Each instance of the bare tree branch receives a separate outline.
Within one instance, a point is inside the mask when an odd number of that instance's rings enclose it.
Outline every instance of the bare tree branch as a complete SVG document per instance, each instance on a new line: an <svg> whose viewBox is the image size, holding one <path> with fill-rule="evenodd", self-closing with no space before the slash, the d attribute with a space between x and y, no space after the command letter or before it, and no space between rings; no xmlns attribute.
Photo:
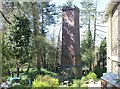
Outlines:
<svg viewBox="0 0 120 89"><path fill-rule="evenodd" d="M5 20L6 21L10 24L12 24L5 16L3 12L0 10L1 15L2 15Z"/></svg>

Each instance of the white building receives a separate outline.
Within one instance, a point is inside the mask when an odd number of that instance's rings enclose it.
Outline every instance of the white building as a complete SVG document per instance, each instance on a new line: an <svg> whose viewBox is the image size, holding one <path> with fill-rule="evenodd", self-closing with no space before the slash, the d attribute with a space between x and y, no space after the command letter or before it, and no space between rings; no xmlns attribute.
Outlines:
<svg viewBox="0 0 120 89"><path fill-rule="evenodd" d="M108 3L103 16L102 21L103 23L107 23L108 24L107 35L107 72L112 72L116 74L120 74L120 0L110 0L109 3Z"/></svg>

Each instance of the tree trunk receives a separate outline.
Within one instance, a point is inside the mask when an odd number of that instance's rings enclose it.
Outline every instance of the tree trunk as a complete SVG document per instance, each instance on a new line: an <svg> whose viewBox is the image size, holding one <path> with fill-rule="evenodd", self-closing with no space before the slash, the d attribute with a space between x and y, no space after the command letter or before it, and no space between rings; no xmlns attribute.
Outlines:
<svg viewBox="0 0 120 89"><path fill-rule="evenodd" d="M26 71L27 74L30 68L30 65L28 65L28 67Z"/></svg>
<svg viewBox="0 0 120 89"><path fill-rule="evenodd" d="M37 52L37 70L40 71L41 69L41 61L40 58L41 60L39 53L39 49Z"/></svg>
<svg viewBox="0 0 120 89"><path fill-rule="evenodd" d="M92 62L90 60L90 67L89 71L92 71Z"/></svg>
<svg viewBox="0 0 120 89"><path fill-rule="evenodd" d="M38 22L38 15L37 6L37 2L30 3L32 4L32 10L33 14L32 12L33 18L34 30L34 35L38 35L38 27L39 29Z"/></svg>
<svg viewBox="0 0 120 89"><path fill-rule="evenodd" d="M94 39L93 46L93 53L95 53L95 46L96 34L96 16L97 12L95 7L95 14L94 27L94 37L93 41ZM95 55L93 55L93 69L94 67Z"/></svg>
<svg viewBox="0 0 120 89"><path fill-rule="evenodd" d="M8 68L7 75L10 76L11 74L10 68Z"/></svg>
<svg viewBox="0 0 120 89"><path fill-rule="evenodd" d="M100 67L100 60L97 61L97 66Z"/></svg>
<svg viewBox="0 0 120 89"><path fill-rule="evenodd" d="M38 19L39 21L38 17L37 4L37 2L33 2L33 4L31 1L32 9L33 14L32 12L33 16L34 32L34 35L37 36L39 31L39 25L38 21L39 23ZM39 50L38 48L36 54L37 52L36 56L37 64L37 69L39 72L41 67L40 66L41 63L39 55ZM35 45L37 49L38 47L36 42Z"/></svg>
<svg viewBox="0 0 120 89"><path fill-rule="evenodd" d="M44 53L43 62L43 67L46 68L46 52Z"/></svg>
<svg viewBox="0 0 120 89"><path fill-rule="evenodd" d="M19 64L17 62L16 67L16 71L17 69L16 73L17 71L17 77L19 77Z"/></svg>

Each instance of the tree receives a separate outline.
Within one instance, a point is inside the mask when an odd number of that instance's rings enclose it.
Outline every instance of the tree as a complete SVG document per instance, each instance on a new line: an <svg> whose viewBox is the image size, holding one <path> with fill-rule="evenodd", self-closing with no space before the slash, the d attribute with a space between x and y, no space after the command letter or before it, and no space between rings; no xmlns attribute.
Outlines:
<svg viewBox="0 0 120 89"><path fill-rule="evenodd" d="M54 44L50 43L51 39L50 41L49 39L49 43L46 38L40 35L38 36L34 36L33 39L32 43L33 41L32 45L33 43L32 49L33 47L34 51L32 55L37 55L36 54L38 51L39 53L37 54L39 54L38 58L39 56L39 60L37 61L40 61L39 66L47 69L51 71L52 71L56 72L56 68L58 65L58 61L60 60L59 56L60 58L59 53L59 49L58 51L57 47L55 47L54 43L52 43ZM35 44L35 42L37 45L37 50ZM36 61L34 58L33 61ZM33 56L35 57L37 56Z"/></svg>
<svg viewBox="0 0 120 89"><path fill-rule="evenodd" d="M12 63L15 61L16 63L16 67L18 68L19 64L19 62L25 64L23 63L28 62L30 65L30 62L34 64L31 60L31 59L35 62L37 63L37 68L39 71L41 67L49 66L50 69L50 65L54 64L55 66L58 64L55 64L52 62L51 61L50 58L54 60L52 61L56 60L57 56L57 49L54 45L50 46L52 45L46 40L46 34L48 30L47 27L50 25L55 24L56 20L55 19L56 14L57 16L56 8L55 4L51 4L48 2L43 3L35 2L21 2L23 3L15 2L4 2L3 5L4 10L2 12L0 11L5 21L4 28L5 29L3 35L3 49L4 61L5 66L7 66L14 65L15 63ZM7 65L7 60L11 61L11 65L9 62ZM54 55L50 56L50 53L52 53L56 55ZM31 23L26 22L27 20ZM46 62L51 62L51 63L51 64ZM25 24L28 23L28 25ZM51 49L48 48L51 47ZM50 52L49 54L49 50ZM53 56L53 58L51 57ZM14 66L10 66L12 67ZM28 39L30 40L27 40ZM18 70L19 72L19 69ZM29 69L28 70L29 72Z"/></svg>
<svg viewBox="0 0 120 89"><path fill-rule="evenodd" d="M43 2L45 3L31 3L33 7L32 9L33 13L32 12L33 16L33 22L34 26L33 24L34 29L34 33L36 33L33 35L38 36L40 33L42 36L46 36L47 25L48 26L54 23L55 23L54 15L57 13L55 11L56 9L54 4L50 4L47 2ZM36 53L37 58L36 56L37 60L37 70L38 68L40 71L40 67L39 69L41 63L40 64L41 60L43 64L44 61L44 67L46 63L46 56L45 58L46 52L45 51L45 46L42 46L42 47L44 50L44 52L42 52L44 53L38 52L41 50L38 50L37 55ZM41 53L42 56L43 54L44 56L45 57L41 56L41 58L39 57L40 55L39 53ZM39 13L39 9L36 8L40 7L41 13ZM35 40L36 47L37 49L37 44ZM37 38L36 36L35 38Z"/></svg>
<svg viewBox="0 0 120 89"><path fill-rule="evenodd" d="M91 57L92 59L91 59L92 61L90 63L92 67L93 68L94 66L95 55L94 54L95 54L95 41L96 41L96 31L97 29L96 29L96 20L97 20L97 14L99 13L97 12L97 1L95 3L92 1L89 0L90 1L82 0L82 2L81 2L81 10L80 11L81 11L81 15L80 16L81 16L81 24L83 28L86 28L87 30L84 31L86 34L88 34L88 36L86 36L87 37L87 41L85 41L84 40L82 41L83 43L81 44L83 49L82 51L86 51L84 50L86 48L86 49L89 49L90 48L92 53L91 55L92 57ZM93 35L92 35L92 30L93 30ZM86 45L83 46L83 44L86 44ZM85 43L88 42L89 44ZM90 68L90 70L93 70ZM85 47L84 49L83 47ZM86 31L88 31L86 32ZM90 35L91 35L91 36ZM92 64L91 64L92 63Z"/></svg>
<svg viewBox="0 0 120 89"><path fill-rule="evenodd" d="M86 34L84 39L81 44L81 56L83 57L81 57L83 61L84 65L84 66L88 66L89 64L89 68L91 69L89 69L91 72L92 68L93 56L93 52L91 51L92 49L92 45L93 47L92 42L92 37L91 32L88 28L88 30Z"/></svg>
<svg viewBox="0 0 120 89"><path fill-rule="evenodd" d="M107 54L106 42L106 38L105 38L101 41L99 53L100 57L99 64L98 64L100 67L100 61L102 63L102 67L105 68L107 56L106 54Z"/></svg>
<svg viewBox="0 0 120 89"><path fill-rule="evenodd" d="M92 28L91 24L93 23L94 19L94 12L95 14L94 8L95 10L94 3L91 1L86 1L82 0L82 2L80 2L81 6L81 10L80 8L81 14L80 15L81 19L81 23L82 27L84 27L91 30L91 26Z"/></svg>
<svg viewBox="0 0 120 89"><path fill-rule="evenodd" d="M3 8L2 9L4 10L0 11L2 16L4 19L2 20L3 24L3 26L2 31L3 29L2 34L2 68L3 74L2 72L3 76L9 75L10 74L9 71L10 73L10 68L13 67L14 63L13 64L14 60L13 55L14 54L11 48L10 49L11 43L9 39L10 28L11 29L10 27L12 24L11 20L12 21L13 20L12 16L11 16L14 9L14 3L12 2L6 2L2 3L2 5ZM12 8L9 8L10 7ZM7 69L9 70L6 70Z"/></svg>
<svg viewBox="0 0 120 89"><path fill-rule="evenodd" d="M17 59L17 62L14 64L16 64L17 72L17 76L19 76L19 63L24 63L28 61L29 60L30 60L29 54L29 50L28 52L30 46L30 42L31 32L29 25L30 22L29 22L28 18L24 17L26 16L21 16L19 17L15 16L15 20L12 22L14 22L12 28L14 29L12 29L9 37L12 44L13 43L12 45L11 43L11 48L14 53L14 59Z"/></svg>

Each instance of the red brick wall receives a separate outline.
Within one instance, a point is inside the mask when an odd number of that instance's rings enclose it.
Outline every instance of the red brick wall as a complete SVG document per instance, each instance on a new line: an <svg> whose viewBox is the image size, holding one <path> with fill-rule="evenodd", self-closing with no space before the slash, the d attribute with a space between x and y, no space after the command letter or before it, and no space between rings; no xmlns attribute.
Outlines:
<svg viewBox="0 0 120 89"><path fill-rule="evenodd" d="M76 8L64 8L63 11L63 15L62 22L63 20L62 25L62 53L61 66L64 68L69 67L69 68L77 66L81 64L80 59L80 40L79 25L79 10Z"/></svg>

